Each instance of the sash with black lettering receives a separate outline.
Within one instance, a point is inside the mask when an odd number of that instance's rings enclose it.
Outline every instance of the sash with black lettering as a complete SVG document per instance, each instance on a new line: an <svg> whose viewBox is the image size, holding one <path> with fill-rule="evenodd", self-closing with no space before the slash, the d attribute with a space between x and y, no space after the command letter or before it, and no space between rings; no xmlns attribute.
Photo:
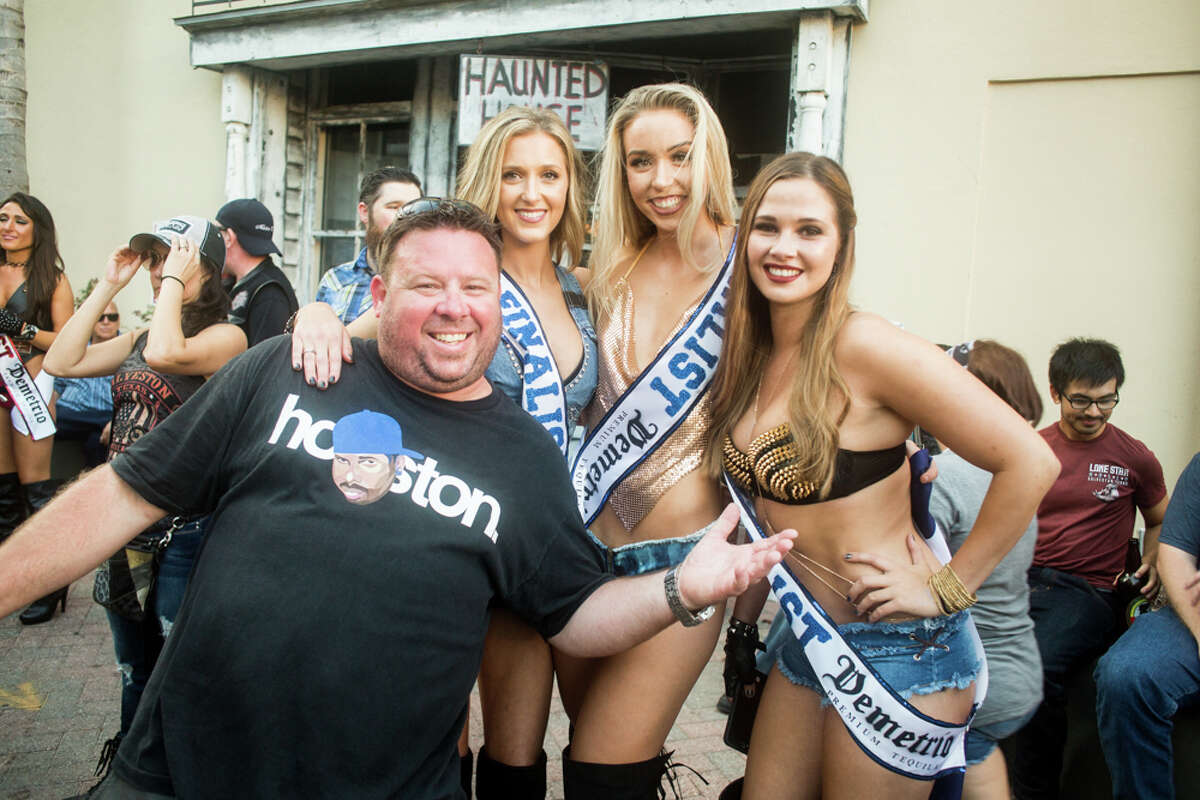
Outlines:
<svg viewBox="0 0 1200 800"><path fill-rule="evenodd" d="M681 330L664 346L655 359L637 378L591 431L581 447L572 470L572 479L582 517L588 525L596 518L614 487L642 461L650 455L684 420L709 388L719 357L724 329L725 299L728 290L735 243L711 287Z"/></svg>
<svg viewBox="0 0 1200 800"><path fill-rule="evenodd" d="M883 767L913 779L930 780L960 773L965 763L964 739L972 717L986 695L986 662L976 680L975 703L966 723L951 724L923 714L895 692L853 645L844 640L835 623L783 562L772 567L769 577L772 592L786 614L793 634L797 637L831 704L837 709L849 733L864 752ZM752 504L725 473L725 483L740 512L743 524L753 541L766 538L757 521ZM939 534L933 534L943 547L930 543L939 559L949 560L949 552ZM970 630L982 661L983 649L971 621Z"/></svg>
<svg viewBox="0 0 1200 800"><path fill-rule="evenodd" d="M41 395L35 383L18 354L12 340L6 335L0 335L0 372L9 396L24 419L32 439L39 440L53 435L56 429L45 400Z"/></svg>
<svg viewBox="0 0 1200 800"><path fill-rule="evenodd" d="M532 306L518 285L502 272L500 301L505 338L515 343L521 357L522 371L521 403L524 410L545 428L555 440L566 457L568 443L567 414L565 390L549 345L539 320Z"/></svg>

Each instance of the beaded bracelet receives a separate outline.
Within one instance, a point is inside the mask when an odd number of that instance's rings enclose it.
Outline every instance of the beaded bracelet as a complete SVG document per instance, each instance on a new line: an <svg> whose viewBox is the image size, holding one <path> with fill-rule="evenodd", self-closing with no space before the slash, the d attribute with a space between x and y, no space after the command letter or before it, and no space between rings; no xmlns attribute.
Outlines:
<svg viewBox="0 0 1200 800"><path fill-rule="evenodd" d="M965 610L977 602L977 595L968 591L950 565L946 564L939 570L931 575L926 582L935 600L944 614L948 615Z"/></svg>

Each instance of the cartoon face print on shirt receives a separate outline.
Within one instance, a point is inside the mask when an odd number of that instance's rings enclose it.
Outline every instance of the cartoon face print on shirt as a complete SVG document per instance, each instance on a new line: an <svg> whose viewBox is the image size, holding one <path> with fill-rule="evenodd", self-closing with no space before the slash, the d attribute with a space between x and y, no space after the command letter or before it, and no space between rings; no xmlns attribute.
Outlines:
<svg viewBox="0 0 1200 800"><path fill-rule="evenodd" d="M334 484L349 503L357 505L366 505L376 502L389 492L404 455L420 461L424 458L421 454L403 447L401 427L392 417L367 410L341 417L332 430L333 454L331 471Z"/></svg>

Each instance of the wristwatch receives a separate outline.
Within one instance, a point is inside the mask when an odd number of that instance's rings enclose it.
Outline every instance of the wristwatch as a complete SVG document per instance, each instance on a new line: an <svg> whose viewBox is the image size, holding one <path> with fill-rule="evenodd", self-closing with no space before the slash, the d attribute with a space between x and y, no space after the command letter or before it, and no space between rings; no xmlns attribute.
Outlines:
<svg viewBox="0 0 1200 800"><path fill-rule="evenodd" d="M20 332L12 337L14 340L23 341L31 341L41 330L35 325L31 323L24 323Z"/></svg>
<svg viewBox="0 0 1200 800"><path fill-rule="evenodd" d="M715 605L709 605L695 612L685 607L679 592L677 575L678 565L667 570L664 579L664 586L667 602L676 619L685 627L694 627L708 620L715 612Z"/></svg>

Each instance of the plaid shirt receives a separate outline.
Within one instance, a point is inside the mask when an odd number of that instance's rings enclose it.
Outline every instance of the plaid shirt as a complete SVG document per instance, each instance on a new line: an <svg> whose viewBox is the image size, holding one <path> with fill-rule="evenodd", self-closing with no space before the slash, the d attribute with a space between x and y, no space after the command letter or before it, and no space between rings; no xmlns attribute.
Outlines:
<svg viewBox="0 0 1200 800"><path fill-rule="evenodd" d="M368 264L366 258L365 246L355 260L329 269L322 277L315 296L315 301L328 303L344 324L348 324L360 316L373 306L373 300L369 291L369 285L374 273Z"/></svg>

